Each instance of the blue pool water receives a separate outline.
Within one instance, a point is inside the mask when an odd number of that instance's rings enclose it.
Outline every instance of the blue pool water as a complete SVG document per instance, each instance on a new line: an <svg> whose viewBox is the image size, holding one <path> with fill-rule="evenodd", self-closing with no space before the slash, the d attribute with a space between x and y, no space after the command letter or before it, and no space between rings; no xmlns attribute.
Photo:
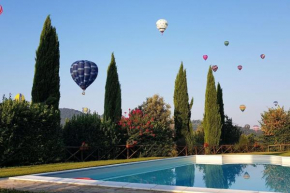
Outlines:
<svg viewBox="0 0 290 193"><path fill-rule="evenodd" d="M208 164L193 164L188 162L191 162L185 159L179 161L178 164L174 161L160 162L150 162L146 164L132 164L109 167L97 168L52 174L44 174L47 176L67 178L87 177L97 180L123 182L138 183L153 184L177 186L199 187L227 189L248 190L263 191L286 192L290 192L290 167L285 167L274 165L250 164L252 165L242 164L210 165Z"/></svg>

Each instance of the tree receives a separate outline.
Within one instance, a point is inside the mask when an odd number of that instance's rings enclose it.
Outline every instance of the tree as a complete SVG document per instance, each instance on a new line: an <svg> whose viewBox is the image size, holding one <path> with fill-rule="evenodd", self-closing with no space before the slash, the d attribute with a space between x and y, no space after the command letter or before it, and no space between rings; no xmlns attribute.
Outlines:
<svg viewBox="0 0 290 193"><path fill-rule="evenodd" d="M104 112L104 120L111 120L116 123L120 120L122 114L121 103L121 89L118 76L117 68L115 60L114 53L112 53L111 57L111 61L107 71L107 77L105 89L105 93Z"/></svg>
<svg viewBox="0 0 290 193"><path fill-rule="evenodd" d="M221 132L221 143L224 144L225 144L224 142L228 139L224 138L226 137L225 128L225 119L224 110L223 97L223 93L222 89L220 85L220 83L218 83L217 88L217 100L219 107L219 112L220 114L222 127Z"/></svg>
<svg viewBox="0 0 290 193"><path fill-rule="evenodd" d="M263 132L265 137L267 137L269 142L269 140L275 143L284 143L289 141L290 139L289 132L290 134L290 113L284 110L284 108L279 107L277 108L270 108L262 114L261 115L261 119L260 123L261 125L261 129Z"/></svg>
<svg viewBox="0 0 290 193"><path fill-rule="evenodd" d="M205 136L204 141L206 143L210 146L218 146L219 144L220 137L221 133L221 126L222 128L221 122L221 118L219 110L219 106L217 102L217 92L216 90L214 77L212 72L211 65L209 68L207 79L207 84L205 98L205 109L203 123L204 132Z"/></svg>
<svg viewBox="0 0 290 193"><path fill-rule="evenodd" d="M170 109L171 107L169 104L165 103L164 99L157 94L156 94L151 97L147 98L145 102L141 105L141 109L144 113L150 117L153 117L155 122L157 122L165 128L168 128L172 121L170 117L171 113Z"/></svg>
<svg viewBox="0 0 290 193"><path fill-rule="evenodd" d="M227 116L225 116L225 120L226 120L224 123L222 132L225 132L221 134L224 136L220 137L224 140L220 143L225 144L234 144L239 142L240 137L242 133L242 132L238 126L234 125L233 126L232 119Z"/></svg>
<svg viewBox="0 0 290 193"><path fill-rule="evenodd" d="M52 106L57 110L59 106L60 93L59 89L60 89L59 65L59 60L60 56L59 47L58 35L56 33L56 28L51 26L51 21L50 16L47 16L43 28L40 39L40 42L36 54L35 72L34 77L32 90L31 95L32 93L32 103L41 103L46 104Z"/></svg>
<svg viewBox="0 0 290 193"><path fill-rule="evenodd" d="M188 103L189 99L187 87L187 84L186 71L183 67L183 63L181 63L180 68L175 81L174 100L174 120L176 135L176 139L179 143L184 144L186 136L190 130L190 124L191 110L193 103L193 98L192 98L190 103Z"/></svg>

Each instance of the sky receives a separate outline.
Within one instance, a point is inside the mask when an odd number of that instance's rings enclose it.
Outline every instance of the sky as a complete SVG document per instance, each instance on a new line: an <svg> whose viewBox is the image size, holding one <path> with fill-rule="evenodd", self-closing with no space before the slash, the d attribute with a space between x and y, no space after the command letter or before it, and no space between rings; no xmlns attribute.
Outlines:
<svg viewBox="0 0 290 193"><path fill-rule="evenodd" d="M60 108L72 108L78 110L86 107L103 115L105 86L107 70L113 51L115 56L122 93L122 106L123 112L136 107L148 98L158 93L174 110L173 102L174 82L182 61L187 72L188 90L189 98L194 97L194 102L191 119L203 119L207 73L210 65L218 65L218 70L214 74L216 83L220 83L223 90L223 94L225 114L232 118L234 123L243 126L247 124L256 125L261 118L261 113L274 106L273 101L277 100L284 109L289 110L290 88L289 64L290 44L290 0L265 0L261 1L245 0L208 0L204 1L182 0L125 0L109 0L105 1L97 0L28 0L24 1L16 0L0 0L0 4L3 8L3 12L0 16L0 95L11 93L13 98L17 93L22 93L29 102L31 98L31 90L33 81L36 52L45 19L50 13L52 24L56 28L60 44ZM99 72L97 79L86 91L86 95L81 95L82 91L71 78L70 65L78 60L89 60L98 64ZM168 27L163 36L156 28L157 19L167 19ZM242 113L238 107L242 104L246 105L246 110ZM201 57L205 54L209 55L206 62ZM240 72L237 68L238 64L244 66ZM260 57L261 53L266 55L264 61ZM229 41L229 46L224 46L224 41Z"/></svg>

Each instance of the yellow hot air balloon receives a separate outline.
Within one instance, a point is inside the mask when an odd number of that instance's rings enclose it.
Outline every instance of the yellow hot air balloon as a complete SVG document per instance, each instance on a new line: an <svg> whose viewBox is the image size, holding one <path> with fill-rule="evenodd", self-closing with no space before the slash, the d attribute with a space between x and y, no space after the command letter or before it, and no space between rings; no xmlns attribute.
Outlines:
<svg viewBox="0 0 290 193"><path fill-rule="evenodd" d="M25 98L23 94L19 93L15 96L14 100L19 101L25 101Z"/></svg>
<svg viewBox="0 0 290 193"><path fill-rule="evenodd" d="M244 105L240 105L240 109L243 113L246 108L246 106Z"/></svg>
<svg viewBox="0 0 290 193"><path fill-rule="evenodd" d="M83 113L88 113L89 109L87 107L83 107L82 109Z"/></svg>
<svg viewBox="0 0 290 193"><path fill-rule="evenodd" d="M250 174L249 176L248 172L245 172L245 174L243 176L244 179L249 179L250 178Z"/></svg>

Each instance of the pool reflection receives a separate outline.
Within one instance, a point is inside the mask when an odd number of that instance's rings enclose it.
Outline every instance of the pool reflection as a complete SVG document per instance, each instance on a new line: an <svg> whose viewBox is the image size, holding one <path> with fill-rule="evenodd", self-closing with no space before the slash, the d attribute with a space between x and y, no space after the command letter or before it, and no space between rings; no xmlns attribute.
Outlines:
<svg viewBox="0 0 290 193"><path fill-rule="evenodd" d="M150 184L169 185L178 186L201 187L212 188L246 190L270 191L289 192L290 188L290 167L286 167L269 165L255 165L233 164L221 165L193 164L174 168L137 174L133 175L110 179L106 180L113 181Z"/></svg>

